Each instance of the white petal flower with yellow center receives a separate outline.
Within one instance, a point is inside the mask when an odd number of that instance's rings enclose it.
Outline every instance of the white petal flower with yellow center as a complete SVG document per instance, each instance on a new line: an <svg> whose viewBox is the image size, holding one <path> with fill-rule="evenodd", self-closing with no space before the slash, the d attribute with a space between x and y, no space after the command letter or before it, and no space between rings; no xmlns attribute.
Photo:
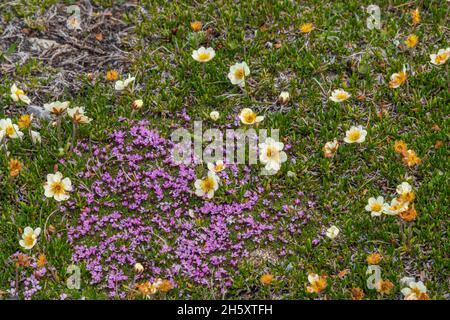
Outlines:
<svg viewBox="0 0 450 320"><path fill-rule="evenodd" d="M31 102L31 101L28 96L24 93L24 91L16 86L16 84L13 84L10 89L11 93L10 97L16 102L21 101L27 104L30 104Z"/></svg>
<svg viewBox="0 0 450 320"><path fill-rule="evenodd" d="M425 294L427 293L427 289L425 285L424 285L422 281L415 282L415 280L410 278L404 278L400 281L404 283L406 282L407 287L403 288L401 291L405 298L405 300L419 300L424 298L424 297L428 298L429 297Z"/></svg>
<svg viewBox="0 0 450 320"><path fill-rule="evenodd" d="M368 203L365 208L366 211L371 212L371 216L374 217L379 216L383 213L384 209L385 211L389 205L384 202L384 198L381 196L376 197L378 198L372 197L368 199Z"/></svg>
<svg viewBox="0 0 450 320"><path fill-rule="evenodd" d="M47 174L47 181L44 186L45 196L50 198L52 197L58 202L67 200L71 196L67 193L73 190L70 178L64 178L60 172L56 172L55 174Z"/></svg>
<svg viewBox="0 0 450 320"><path fill-rule="evenodd" d="M197 61L202 63L207 62L211 60L215 57L215 52L213 48L206 48L202 46L198 49L193 51L192 54L192 58Z"/></svg>
<svg viewBox="0 0 450 320"><path fill-rule="evenodd" d="M437 54L431 54L430 56L430 60L432 64L437 65L441 65L445 63L450 57L450 48L445 48L447 49L440 49Z"/></svg>
<svg viewBox="0 0 450 320"><path fill-rule="evenodd" d="M11 119L7 118L5 119L0 119L0 137L5 138L3 137L7 137L11 139L15 139L19 138L20 139L22 138L24 134L20 130L19 126L15 124L13 124Z"/></svg>
<svg viewBox="0 0 450 320"><path fill-rule="evenodd" d="M408 209L408 207L409 203L400 201L396 198L395 198L393 199L392 199L391 203L384 208L383 209L383 213L387 214L388 215L397 215L402 212Z"/></svg>
<svg viewBox="0 0 450 320"><path fill-rule="evenodd" d="M389 87L394 89L399 87L404 83L405 83L407 79L407 75L405 67L403 70L397 73L393 73L390 78Z"/></svg>
<svg viewBox="0 0 450 320"><path fill-rule="evenodd" d="M333 225L329 228L328 228L326 232L326 236L331 239L334 239L339 235L340 231L337 227Z"/></svg>
<svg viewBox="0 0 450 320"><path fill-rule="evenodd" d="M35 245L37 243L37 239L41 232L41 229L39 228L34 229L34 230L30 227L26 227L22 235L22 239L18 243L24 248L28 250L32 249Z"/></svg>
<svg viewBox="0 0 450 320"><path fill-rule="evenodd" d="M347 131L346 132L346 137L344 138L344 142L349 143L361 143L365 141L365 138L367 134L367 131L362 128L362 126L353 126Z"/></svg>
<svg viewBox="0 0 450 320"><path fill-rule="evenodd" d="M45 109L49 112L55 115L60 115L64 113L69 106L71 102L67 101L63 102L57 101L46 104L44 104L44 109Z"/></svg>
<svg viewBox="0 0 450 320"><path fill-rule="evenodd" d="M342 89L337 89L333 91L332 94L329 99L335 102L339 102L338 103L345 101L351 97L351 96L349 93Z"/></svg>
<svg viewBox="0 0 450 320"><path fill-rule="evenodd" d="M236 63L235 65L231 66L228 75L228 77L232 84L242 86L246 85L245 84L245 78L250 75L250 70L246 62L241 62L243 63Z"/></svg>
<svg viewBox="0 0 450 320"><path fill-rule="evenodd" d="M264 143L259 144L259 158L261 162L265 165L265 169L270 172L276 172L280 170L281 164L287 160L287 156L285 152L283 152L284 144L280 142L278 142L271 138L267 138Z"/></svg>
<svg viewBox="0 0 450 320"><path fill-rule="evenodd" d="M80 107L74 107L76 108L71 108L67 109L68 116L71 118L74 123L79 124L85 124L90 123L92 119L88 117L84 114L84 108Z"/></svg>
<svg viewBox="0 0 450 320"><path fill-rule="evenodd" d="M135 81L135 77L128 76L128 78L124 80L117 80L115 83L115 90L118 91L122 91L126 89L131 83Z"/></svg>
<svg viewBox="0 0 450 320"><path fill-rule="evenodd" d="M242 109L239 115L239 117L242 123L247 125L251 125L257 123L258 123L264 120L264 116L257 116L257 115L254 111L249 108L245 108L243 109Z"/></svg>
<svg viewBox="0 0 450 320"><path fill-rule="evenodd" d="M220 180L218 176L213 172L209 171L207 176L203 179L198 179L196 180L194 185L196 189L195 194L200 197L203 197L205 194L209 200L210 199L214 196L215 191L218 189Z"/></svg>
<svg viewBox="0 0 450 320"><path fill-rule="evenodd" d="M216 173L219 172L223 171L225 169L225 165L223 161L221 160L217 160L215 164L211 163L209 163L207 164L208 170Z"/></svg>

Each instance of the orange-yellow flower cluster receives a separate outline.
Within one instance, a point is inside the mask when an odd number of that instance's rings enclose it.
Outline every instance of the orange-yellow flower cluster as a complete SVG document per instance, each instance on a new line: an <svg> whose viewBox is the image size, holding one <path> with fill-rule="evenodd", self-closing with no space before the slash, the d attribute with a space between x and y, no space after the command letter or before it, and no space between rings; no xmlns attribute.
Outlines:
<svg viewBox="0 0 450 320"><path fill-rule="evenodd" d="M407 144L404 141L400 140L395 142L394 147L395 152L401 154L403 157L403 163L409 167L415 166L420 164L421 160L419 156L417 155L415 151L407 148Z"/></svg>

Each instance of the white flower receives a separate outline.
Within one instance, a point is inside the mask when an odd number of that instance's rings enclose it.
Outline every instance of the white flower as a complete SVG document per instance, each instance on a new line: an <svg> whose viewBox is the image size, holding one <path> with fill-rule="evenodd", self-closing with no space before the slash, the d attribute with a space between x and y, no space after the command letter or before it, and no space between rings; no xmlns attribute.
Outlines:
<svg viewBox="0 0 450 320"><path fill-rule="evenodd" d="M253 124L258 123L264 120L264 116L257 116L257 114L249 108L246 108L242 109L239 115L239 117L242 123L245 124L249 125Z"/></svg>
<svg viewBox="0 0 450 320"><path fill-rule="evenodd" d="M437 54L431 54L430 57L431 63L435 65L441 65L445 63L450 57L450 48L445 48L447 49L440 49Z"/></svg>
<svg viewBox="0 0 450 320"><path fill-rule="evenodd" d="M243 86L245 83L245 77L246 77L250 74L250 70L246 62L241 62L243 63L237 63L234 65L230 67L230 70L228 74L228 77L232 84Z"/></svg>
<svg viewBox="0 0 450 320"><path fill-rule="evenodd" d="M11 119L7 118L8 119L0 119L0 133L1 141L4 137L8 137L11 139L22 138L24 134L19 129L18 125L14 124L13 124Z"/></svg>
<svg viewBox="0 0 450 320"><path fill-rule="evenodd" d="M344 138L344 142L349 143L361 143L365 141L365 138L367 134L367 131L362 128L362 126L353 126L347 131L346 132L346 137Z"/></svg>
<svg viewBox="0 0 450 320"><path fill-rule="evenodd" d="M392 88L397 88L407 81L407 77L408 77L405 67L404 66L403 70L397 73L393 73L390 78L389 87Z"/></svg>
<svg viewBox="0 0 450 320"><path fill-rule="evenodd" d="M72 191L72 186L70 178L64 178L60 172L56 172L55 174L47 174L47 181L44 186L45 196L50 198L53 197L58 202L67 200L71 196L69 196L68 192Z"/></svg>
<svg viewBox="0 0 450 320"><path fill-rule="evenodd" d="M31 139L33 144L40 144L42 140L41 137L40 133L36 131L31 130L30 135L31 135Z"/></svg>
<svg viewBox="0 0 450 320"><path fill-rule="evenodd" d="M383 211L387 209L388 205L384 202L384 198L381 196L376 197L378 198L372 197L368 199L368 203L365 208L366 211L371 212L371 217L380 216L383 212Z"/></svg>
<svg viewBox="0 0 450 320"><path fill-rule="evenodd" d="M280 170L281 164L287 160L287 156L285 152L283 152L284 144L280 142L278 142L271 138L267 138L264 143L259 144L259 153L260 151L259 157L260 161L264 164L267 171L272 171L276 172Z"/></svg>
<svg viewBox="0 0 450 320"><path fill-rule="evenodd" d="M19 100L27 104L30 104L31 102L31 101L28 96L25 95L24 91L17 87L14 83L11 87L11 93L10 97L14 100L12 101L18 102Z"/></svg>
<svg viewBox="0 0 450 320"><path fill-rule="evenodd" d="M285 91L284 91L280 93L278 100L281 104L285 104L289 102L290 98L290 96L289 92Z"/></svg>
<svg viewBox="0 0 450 320"><path fill-rule="evenodd" d="M326 236L331 239L335 239L338 235L340 231L337 227L333 225L329 228L328 228L326 232Z"/></svg>
<svg viewBox="0 0 450 320"><path fill-rule="evenodd" d="M83 107L74 107L76 108L71 108L67 109L68 116L71 118L74 123L79 124L86 124L90 122L91 122L92 119L86 116L84 113L85 112Z"/></svg>
<svg viewBox="0 0 450 320"><path fill-rule="evenodd" d="M335 102L342 102L350 98L351 96L349 93L342 89L337 89L333 91L331 96L329 99Z"/></svg>
<svg viewBox="0 0 450 320"><path fill-rule="evenodd" d="M65 112L68 107L70 104L70 102L68 101L62 102L58 101L56 101L48 104L44 104L44 108L51 113L56 115L60 115Z"/></svg>
<svg viewBox="0 0 450 320"><path fill-rule="evenodd" d="M412 186L407 182L402 182L401 184L396 187L396 191L399 195L403 195L412 191Z"/></svg>
<svg viewBox="0 0 450 320"><path fill-rule="evenodd" d="M424 285L422 281L415 282L413 278L406 278L407 279L406 283L408 287L403 288L401 291L404 296L405 296L405 300L416 300L420 299L420 298L425 295L428 299L428 296L426 296L427 289L425 285ZM405 278L404 278L400 282L404 282Z"/></svg>
<svg viewBox="0 0 450 320"><path fill-rule="evenodd" d="M198 50L194 50L192 53L192 58L199 62L207 62L213 59L215 55L215 52L213 48L206 48L202 46Z"/></svg>
<svg viewBox="0 0 450 320"><path fill-rule="evenodd" d="M196 189L195 194L200 197L202 197L206 194L207 198L211 199L214 195L214 192L218 189L220 180L218 176L213 172L209 170L207 177L203 178L205 179L200 179L196 180L194 185Z"/></svg>
<svg viewBox="0 0 450 320"><path fill-rule="evenodd" d="M225 166L223 161L221 160L217 160L215 164L211 163L209 163L207 164L208 170L216 173L221 171L225 169Z"/></svg>
<svg viewBox="0 0 450 320"><path fill-rule="evenodd" d="M131 83L135 81L135 77L128 76L128 78L124 80L117 80L115 83L115 90L117 91L121 91L127 88L130 84Z"/></svg>
<svg viewBox="0 0 450 320"><path fill-rule="evenodd" d="M384 209L383 207L383 212L388 215L396 215L408 209L409 202L402 202L397 200L399 199L395 198L391 201L390 205L387 205Z"/></svg>
<svg viewBox="0 0 450 320"><path fill-rule="evenodd" d="M32 249L35 245L37 243L37 239L41 232L41 228L37 228L33 230L31 227L26 227L22 235L22 240L19 241L19 244L24 248L28 250Z"/></svg>
<svg viewBox="0 0 450 320"><path fill-rule="evenodd" d="M217 121L219 119L220 115L218 111L212 111L209 116L210 116L210 117L213 121Z"/></svg>

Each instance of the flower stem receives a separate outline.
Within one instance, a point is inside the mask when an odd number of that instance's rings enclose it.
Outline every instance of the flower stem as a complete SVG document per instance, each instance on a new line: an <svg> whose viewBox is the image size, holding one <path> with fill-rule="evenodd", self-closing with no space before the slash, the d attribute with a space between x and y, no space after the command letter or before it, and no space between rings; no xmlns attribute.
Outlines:
<svg viewBox="0 0 450 320"><path fill-rule="evenodd" d="M70 151L72 151L74 147L76 138L77 129L77 125L74 121L73 124L73 129L72 140L70 148Z"/></svg>

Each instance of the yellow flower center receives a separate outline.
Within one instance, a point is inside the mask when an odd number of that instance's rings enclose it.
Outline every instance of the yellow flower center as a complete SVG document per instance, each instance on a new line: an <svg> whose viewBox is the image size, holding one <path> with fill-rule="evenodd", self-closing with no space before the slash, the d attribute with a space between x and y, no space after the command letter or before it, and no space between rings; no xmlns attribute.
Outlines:
<svg viewBox="0 0 450 320"><path fill-rule="evenodd" d="M199 52L198 58L199 60L204 61L209 59L210 58L210 54L206 52L201 52L200 54Z"/></svg>
<svg viewBox="0 0 450 320"><path fill-rule="evenodd" d="M214 171L218 172L222 170L224 165L222 164L218 164L214 167Z"/></svg>
<svg viewBox="0 0 450 320"><path fill-rule="evenodd" d="M266 151L266 155L268 158L272 158L273 159L278 158L279 152L276 148L272 147L268 147Z"/></svg>
<svg viewBox="0 0 450 320"><path fill-rule="evenodd" d="M373 203L371 207L371 211L375 212L379 212L380 211L382 207L380 203Z"/></svg>
<svg viewBox="0 0 450 320"><path fill-rule="evenodd" d="M361 137L361 133L358 131L351 131L349 134L349 140L352 141L356 141Z"/></svg>
<svg viewBox="0 0 450 320"><path fill-rule="evenodd" d="M406 192L401 195L399 200L404 203L407 202L412 202L414 200L415 196L414 192Z"/></svg>
<svg viewBox="0 0 450 320"><path fill-rule="evenodd" d="M12 136L15 132L15 130L13 126L9 126L5 128L5 131L8 136Z"/></svg>
<svg viewBox="0 0 450 320"><path fill-rule="evenodd" d="M245 74L244 69L242 68L238 68L240 69L235 70L234 74L237 79L240 80L244 78Z"/></svg>
<svg viewBox="0 0 450 320"><path fill-rule="evenodd" d="M203 192L207 193L211 191L213 191L214 187L214 181L212 177L207 177L207 178L203 180L201 184L201 188Z"/></svg>
<svg viewBox="0 0 450 320"><path fill-rule="evenodd" d="M347 94L342 92L339 92L336 96L337 99L343 101L341 100L346 100L347 98Z"/></svg>
<svg viewBox="0 0 450 320"><path fill-rule="evenodd" d="M51 184L51 189L53 193L58 195L59 194L65 194L65 191L63 183L60 181L56 182L53 182L52 186Z"/></svg>
<svg viewBox="0 0 450 320"><path fill-rule="evenodd" d="M25 246L29 247L33 246L33 245L35 238L35 237L34 233L29 233L31 234L27 234L24 238L23 240L25 245Z"/></svg>
<svg viewBox="0 0 450 320"><path fill-rule="evenodd" d="M20 89L16 89L15 94L16 96L21 97L19 96L24 95L24 91Z"/></svg>
<svg viewBox="0 0 450 320"><path fill-rule="evenodd" d="M443 54L438 54L436 57L436 63L440 63L444 62L447 58L447 54L445 53L441 53Z"/></svg>
<svg viewBox="0 0 450 320"><path fill-rule="evenodd" d="M250 124L255 122L256 120L256 114L253 112L248 112L243 115L244 120L248 123L250 123Z"/></svg>

